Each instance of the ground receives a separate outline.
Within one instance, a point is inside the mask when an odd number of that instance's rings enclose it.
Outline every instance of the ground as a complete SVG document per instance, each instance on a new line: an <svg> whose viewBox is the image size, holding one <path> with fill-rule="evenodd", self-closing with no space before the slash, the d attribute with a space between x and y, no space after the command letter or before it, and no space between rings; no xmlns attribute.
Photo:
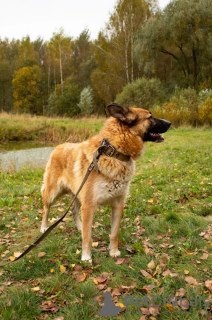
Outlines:
<svg viewBox="0 0 212 320"><path fill-rule="evenodd" d="M106 290L110 291L114 303L123 309L116 317L108 317L108 319L192 319L211 319L212 287L212 233L211 130L195 129L172 129L165 134L165 140L162 144L147 143L145 155L137 162L136 174L132 181L124 212L119 240L121 258L116 259L109 257L108 250L110 227L110 209L106 207L99 210L95 216L93 227L93 266L82 264L80 260L81 250L81 237L74 224L71 215L48 236L39 246L18 262L0 269L0 319L68 319L94 319L104 303L104 294ZM44 170L24 171L13 174L0 173L0 250L1 262L12 260L39 236L39 230L41 222L42 208L40 190ZM56 203L50 214L51 221L59 217L66 209L70 200L65 196Z"/></svg>

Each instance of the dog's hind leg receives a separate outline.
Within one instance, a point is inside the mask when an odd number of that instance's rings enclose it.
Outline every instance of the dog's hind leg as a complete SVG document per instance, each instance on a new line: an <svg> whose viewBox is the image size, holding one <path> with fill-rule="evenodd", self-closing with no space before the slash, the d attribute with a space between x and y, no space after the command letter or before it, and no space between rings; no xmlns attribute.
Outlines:
<svg viewBox="0 0 212 320"><path fill-rule="evenodd" d="M80 202L76 199L74 203L74 205L72 211L73 217L76 224L78 230L82 231L82 224L79 217L79 211L81 206Z"/></svg>

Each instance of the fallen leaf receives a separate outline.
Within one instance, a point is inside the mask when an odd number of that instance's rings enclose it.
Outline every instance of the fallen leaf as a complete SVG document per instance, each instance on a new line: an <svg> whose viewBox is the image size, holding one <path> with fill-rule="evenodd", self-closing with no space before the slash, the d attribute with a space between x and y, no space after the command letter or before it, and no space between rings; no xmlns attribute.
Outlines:
<svg viewBox="0 0 212 320"><path fill-rule="evenodd" d="M116 262L115 263L119 265L121 265L129 262L131 258L117 258Z"/></svg>
<svg viewBox="0 0 212 320"><path fill-rule="evenodd" d="M153 285L145 285L147 286L143 286L142 289L146 290L146 292L150 292L152 290L157 286Z"/></svg>
<svg viewBox="0 0 212 320"><path fill-rule="evenodd" d="M198 283L196 279L190 276L188 277L186 277L185 280L188 284L196 286L198 286Z"/></svg>
<svg viewBox="0 0 212 320"><path fill-rule="evenodd" d="M136 253L135 252L135 250L131 247L133 246L128 245L127 244L125 248L126 250L126 251L132 254Z"/></svg>
<svg viewBox="0 0 212 320"><path fill-rule="evenodd" d="M62 265L60 265L60 272L63 273L66 271L66 267Z"/></svg>
<svg viewBox="0 0 212 320"><path fill-rule="evenodd" d="M44 256L46 253L45 252L41 252L39 253L38 254L39 259L40 258Z"/></svg>
<svg viewBox="0 0 212 320"><path fill-rule="evenodd" d="M178 301L178 305L181 309L186 310L188 310L190 308L189 301L186 299L180 299L182 300Z"/></svg>
<svg viewBox="0 0 212 320"><path fill-rule="evenodd" d="M93 242L92 245L92 247L98 247L99 243L100 242Z"/></svg>
<svg viewBox="0 0 212 320"><path fill-rule="evenodd" d="M64 320L64 317L63 316L59 316L59 317L52 319L55 320Z"/></svg>
<svg viewBox="0 0 212 320"><path fill-rule="evenodd" d="M76 252L76 254L80 254L80 250L77 249Z"/></svg>
<svg viewBox="0 0 212 320"><path fill-rule="evenodd" d="M180 296L184 297L186 294L186 290L183 288L181 288L177 290L175 295L176 297Z"/></svg>
<svg viewBox="0 0 212 320"><path fill-rule="evenodd" d="M14 252L14 257L17 258L21 255L21 252Z"/></svg>
<svg viewBox="0 0 212 320"><path fill-rule="evenodd" d="M144 314L142 315L147 315L147 316L151 315L151 314L148 308L140 308L140 311Z"/></svg>
<svg viewBox="0 0 212 320"><path fill-rule="evenodd" d="M152 275L144 270L140 270L141 273L144 277L148 278L152 278Z"/></svg>
<svg viewBox="0 0 212 320"><path fill-rule="evenodd" d="M86 277L86 273L80 272L78 272L76 276L76 280L77 282L81 282L85 281Z"/></svg>
<svg viewBox="0 0 212 320"><path fill-rule="evenodd" d="M149 308L150 314L154 316L158 316L160 314L161 308L162 307L150 306Z"/></svg>
<svg viewBox="0 0 212 320"><path fill-rule="evenodd" d="M209 255L208 253L203 253L202 257L199 258L202 260L207 260Z"/></svg>
<svg viewBox="0 0 212 320"><path fill-rule="evenodd" d="M206 283L205 284L206 288L208 288L212 293L212 280L208 280L204 282Z"/></svg>
<svg viewBox="0 0 212 320"><path fill-rule="evenodd" d="M171 311L174 311L175 310L173 306L171 305L173 304L166 303L166 307Z"/></svg>
<svg viewBox="0 0 212 320"><path fill-rule="evenodd" d="M154 269L155 268L155 264L154 260L151 260L150 263L148 263L147 267L150 269Z"/></svg>
<svg viewBox="0 0 212 320"><path fill-rule="evenodd" d="M121 294L120 290L117 288L116 288L112 291L112 295L111 293L112 297L116 296L120 296Z"/></svg>
<svg viewBox="0 0 212 320"><path fill-rule="evenodd" d="M191 272L188 270L184 270L184 274L187 275Z"/></svg>
<svg viewBox="0 0 212 320"><path fill-rule="evenodd" d="M40 287L38 286L36 287L35 287L31 289L33 292L37 292L40 291Z"/></svg>
<svg viewBox="0 0 212 320"><path fill-rule="evenodd" d="M101 276L96 278L97 283L100 284L104 283L108 280L107 279L105 275L101 275Z"/></svg>
<svg viewBox="0 0 212 320"><path fill-rule="evenodd" d="M107 284L100 284L96 286L97 289L101 291L101 290L105 290L107 288ZM97 283L98 283L98 282L97 281Z"/></svg>

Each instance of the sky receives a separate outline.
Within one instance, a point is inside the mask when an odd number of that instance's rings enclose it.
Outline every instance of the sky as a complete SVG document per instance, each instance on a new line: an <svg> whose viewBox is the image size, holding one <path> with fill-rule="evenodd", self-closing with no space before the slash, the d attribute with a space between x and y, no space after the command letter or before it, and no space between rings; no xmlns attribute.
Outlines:
<svg viewBox="0 0 212 320"><path fill-rule="evenodd" d="M92 40L97 38L99 31L104 28L105 24L109 19L110 13L112 13L117 0L0 0L0 39L8 38L9 40L16 39L21 39L26 36L29 35L32 41L40 37L47 41L52 37L53 33L58 31L63 28L67 36L71 36L74 39L78 37L83 30L89 29ZM170 1L169 0L159 0L159 5L162 10Z"/></svg>

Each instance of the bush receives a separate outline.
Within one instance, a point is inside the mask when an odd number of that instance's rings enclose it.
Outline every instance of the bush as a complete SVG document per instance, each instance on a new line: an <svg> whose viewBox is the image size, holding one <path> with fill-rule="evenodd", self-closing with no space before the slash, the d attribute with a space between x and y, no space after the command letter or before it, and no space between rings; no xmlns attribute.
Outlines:
<svg viewBox="0 0 212 320"><path fill-rule="evenodd" d="M154 79L156 78L151 79L141 78L130 84L126 85L121 93L117 95L116 100L116 102L122 105L129 106L127 107L133 106L148 109L152 107L157 104L158 105L159 105L165 101L165 99L166 95L165 90L161 83L159 79Z"/></svg>
<svg viewBox="0 0 212 320"><path fill-rule="evenodd" d="M209 97L199 106L198 115L198 120L199 124L204 125L212 125L212 96L210 97Z"/></svg>

